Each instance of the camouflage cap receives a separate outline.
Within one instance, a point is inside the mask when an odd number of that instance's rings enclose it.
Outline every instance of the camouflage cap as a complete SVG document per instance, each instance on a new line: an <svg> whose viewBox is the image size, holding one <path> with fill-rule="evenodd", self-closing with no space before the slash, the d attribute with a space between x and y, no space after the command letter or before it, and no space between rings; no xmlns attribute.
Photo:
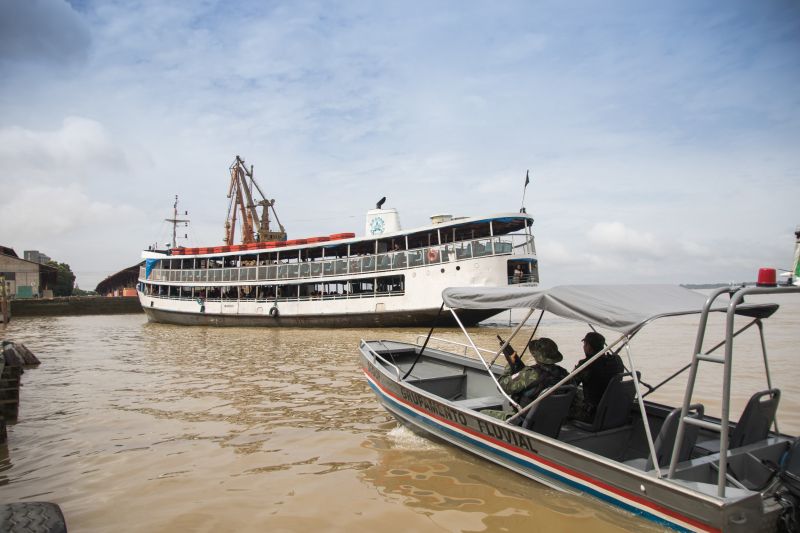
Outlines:
<svg viewBox="0 0 800 533"><path fill-rule="evenodd" d="M542 364L554 364L562 361L563 356L559 351L556 343L551 338L541 338L530 341L529 345L530 351L536 361Z"/></svg>

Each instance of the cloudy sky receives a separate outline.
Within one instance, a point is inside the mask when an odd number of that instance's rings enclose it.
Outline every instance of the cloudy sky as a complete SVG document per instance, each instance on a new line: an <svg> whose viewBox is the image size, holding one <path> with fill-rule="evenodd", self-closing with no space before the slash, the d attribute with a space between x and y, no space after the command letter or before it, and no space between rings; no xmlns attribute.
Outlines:
<svg viewBox="0 0 800 533"><path fill-rule="evenodd" d="M227 208L228 167L238 153L251 165L292 238L363 230L365 212L385 195L406 228L424 225L431 214L482 215L520 210L526 169L531 176L524 203L534 218L543 284L634 281L687 283L753 280L759 266L790 267L800 195L800 4L794 0L641 2L637 1L316 2L111 0L1 0L0 19L0 244L23 250L36 249L72 266L81 288L91 289L106 276L138 261L141 248L170 241L169 217L175 194L191 220L184 246L221 243Z"/></svg>

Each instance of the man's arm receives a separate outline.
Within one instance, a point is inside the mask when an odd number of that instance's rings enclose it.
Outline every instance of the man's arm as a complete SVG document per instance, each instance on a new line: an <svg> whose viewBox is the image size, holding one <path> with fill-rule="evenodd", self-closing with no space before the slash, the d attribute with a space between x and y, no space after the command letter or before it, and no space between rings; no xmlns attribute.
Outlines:
<svg viewBox="0 0 800 533"><path fill-rule="evenodd" d="M539 372L533 367L525 367L520 371L515 373L505 372L498 381L508 395L512 395L520 393L530 386L533 383L539 379Z"/></svg>

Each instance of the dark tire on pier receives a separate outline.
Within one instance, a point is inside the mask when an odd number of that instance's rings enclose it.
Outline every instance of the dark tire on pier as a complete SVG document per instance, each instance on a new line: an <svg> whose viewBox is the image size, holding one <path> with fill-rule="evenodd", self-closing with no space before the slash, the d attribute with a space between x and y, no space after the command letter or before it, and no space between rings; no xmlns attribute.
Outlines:
<svg viewBox="0 0 800 533"><path fill-rule="evenodd" d="M48 502L23 502L0 505L0 531L12 533L67 533L67 528L63 513L58 505Z"/></svg>

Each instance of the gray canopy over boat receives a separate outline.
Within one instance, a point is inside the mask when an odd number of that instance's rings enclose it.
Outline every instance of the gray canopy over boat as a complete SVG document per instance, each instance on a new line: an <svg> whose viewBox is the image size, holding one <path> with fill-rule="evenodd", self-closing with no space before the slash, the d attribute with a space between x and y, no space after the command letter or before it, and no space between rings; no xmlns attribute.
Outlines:
<svg viewBox="0 0 800 533"><path fill-rule="evenodd" d="M563 285L548 289L525 287L500 287L494 288L460 287L446 288L442 294L444 303L452 309L536 309L546 311L561 317L593 324L628 335L637 330L648 321L661 317L701 313L708 297L680 286L663 284L651 285ZM737 313L762 317L770 316L778 307L773 304L746 305L737 307ZM717 311L727 311L728 298L723 298L710 310Z"/></svg>

